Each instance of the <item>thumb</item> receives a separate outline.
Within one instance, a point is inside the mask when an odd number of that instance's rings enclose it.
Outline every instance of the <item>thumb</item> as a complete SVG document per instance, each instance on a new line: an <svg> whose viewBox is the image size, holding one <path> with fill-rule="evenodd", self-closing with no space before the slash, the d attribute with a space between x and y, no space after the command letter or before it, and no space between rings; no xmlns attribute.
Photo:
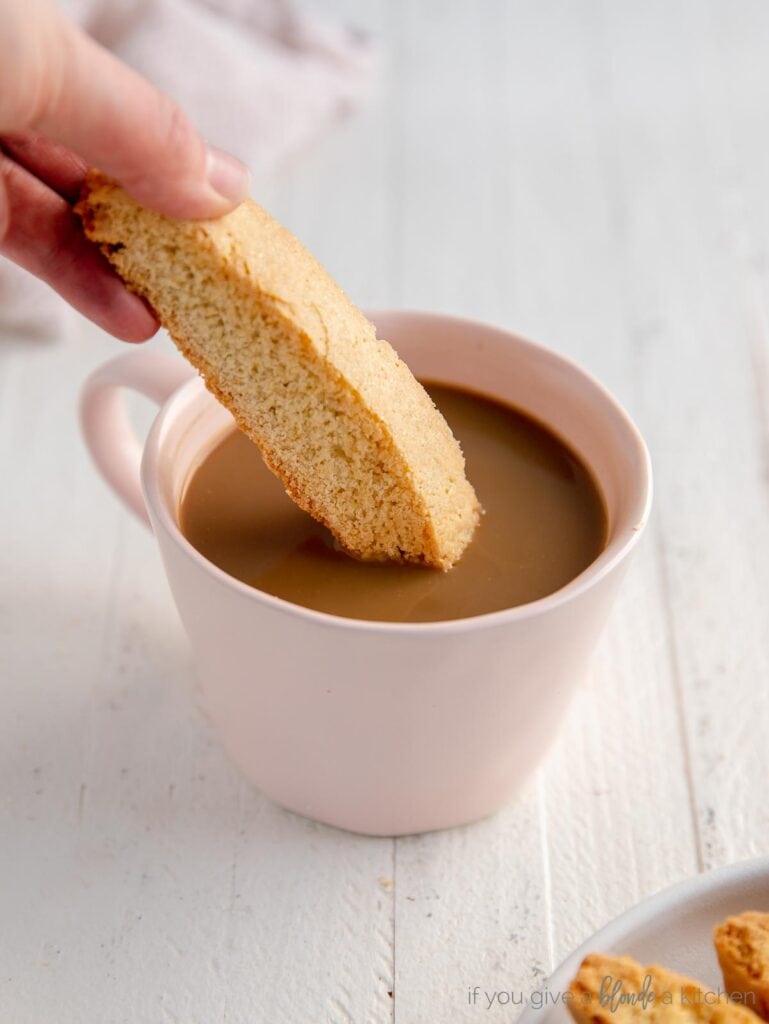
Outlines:
<svg viewBox="0 0 769 1024"><path fill-rule="evenodd" d="M250 175L245 166L233 157L205 144L175 102L75 27L62 19L61 33L46 72L52 78L33 128L77 152L87 162L114 178L140 203L165 215L182 218L218 217L236 206L249 193Z"/></svg>

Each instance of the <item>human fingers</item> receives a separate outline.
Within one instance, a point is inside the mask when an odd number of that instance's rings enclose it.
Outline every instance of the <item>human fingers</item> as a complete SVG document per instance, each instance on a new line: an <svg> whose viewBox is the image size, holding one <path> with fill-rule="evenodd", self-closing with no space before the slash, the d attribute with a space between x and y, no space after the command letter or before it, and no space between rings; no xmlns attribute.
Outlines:
<svg viewBox="0 0 769 1024"><path fill-rule="evenodd" d="M32 131L0 136L0 149L4 150L17 164L24 168L69 202L74 203L78 198L87 169L86 161L64 146Z"/></svg>
<svg viewBox="0 0 769 1024"><path fill-rule="evenodd" d="M96 247L85 238L70 205L30 173L0 151L0 252L50 285L67 301L90 319L117 337L130 342L144 341L154 334L158 326L155 317L142 300L128 291Z"/></svg>
<svg viewBox="0 0 769 1024"><path fill-rule="evenodd" d="M175 102L75 27L62 19L56 49L44 72L51 77L32 128L35 132L57 141L116 180L143 205L170 216L190 218L216 217L230 210L248 194L251 179L245 166L233 157L205 144Z"/></svg>
<svg viewBox="0 0 769 1024"><path fill-rule="evenodd" d="M9 212L7 195L3 175L0 171L0 245L6 234L8 225L8 218ZM0 160L2 159L0 154Z"/></svg>

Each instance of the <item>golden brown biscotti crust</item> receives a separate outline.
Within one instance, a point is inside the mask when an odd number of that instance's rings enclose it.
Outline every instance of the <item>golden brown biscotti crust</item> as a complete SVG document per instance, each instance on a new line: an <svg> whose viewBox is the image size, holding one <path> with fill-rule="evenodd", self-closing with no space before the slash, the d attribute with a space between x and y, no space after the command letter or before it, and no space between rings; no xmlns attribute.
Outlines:
<svg viewBox="0 0 769 1024"><path fill-rule="evenodd" d="M714 929L714 942L726 989L730 992L741 992L745 997L746 1001L764 1020L769 1021L769 914L752 911L747 911L739 915L730 917Z"/></svg>
<svg viewBox="0 0 769 1024"><path fill-rule="evenodd" d="M446 422L405 365L298 240L250 199L221 219L195 222L171 220L141 207L111 180L91 171L76 208L88 237L95 241L130 288L147 299L183 354L201 373L207 386L232 413L241 429L260 447L265 460L297 503L330 528L344 548L362 559L403 561L447 569L461 556L477 525L480 509L474 492L466 478L462 453Z"/></svg>
<svg viewBox="0 0 769 1024"><path fill-rule="evenodd" d="M612 957L599 954L592 954L586 957L569 987L568 1008L577 1024L758 1024L759 1018L747 1007L731 1001L723 991L715 990L657 965L644 966L629 957Z"/></svg>

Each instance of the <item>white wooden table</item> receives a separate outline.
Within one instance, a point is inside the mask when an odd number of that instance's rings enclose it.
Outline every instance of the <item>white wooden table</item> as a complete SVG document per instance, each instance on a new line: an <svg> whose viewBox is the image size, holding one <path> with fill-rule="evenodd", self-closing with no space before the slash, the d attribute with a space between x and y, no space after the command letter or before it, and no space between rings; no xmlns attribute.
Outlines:
<svg viewBox="0 0 769 1024"><path fill-rule="evenodd" d="M492 820L450 832L392 841L348 835L277 810L238 777L190 699L189 655L151 537L121 509L90 467L75 425L76 395L86 373L120 347L72 314L65 334L47 343L0 341L0 687L0 1018L1 1024L342 1022L416 1024L514 1019L519 1009L468 1007L467 986L528 993L585 936L639 898L690 874L761 852L769 846L769 741L769 5L763 0L545 0L468 2L339 0L331 5L379 33L384 53L380 90L370 106L259 195L315 252L361 305L434 309L487 319L549 343L598 375L628 407L648 439L657 473L654 519L595 661L594 672L539 773L519 800Z"/></svg>

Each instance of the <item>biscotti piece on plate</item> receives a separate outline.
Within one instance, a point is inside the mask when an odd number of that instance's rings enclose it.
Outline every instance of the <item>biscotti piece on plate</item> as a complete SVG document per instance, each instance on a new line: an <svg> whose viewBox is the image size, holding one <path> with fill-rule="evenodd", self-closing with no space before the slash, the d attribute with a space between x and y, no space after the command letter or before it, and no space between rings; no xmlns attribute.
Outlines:
<svg viewBox="0 0 769 1024"><path fill-rule="evenodd" d="M731 917L714 929L714 941L726 988L729 993L740 993L744 998L745 1003L765 1020L769 1021L769 914L752 911L748 911L737 916Z"/></svg>
<svg viewBox="0 0 769 1024"><path fill-rule="evenodd" d="M141 207L113 182L94 171L87 178L77 209L88 237L97 243L127 285L147 300L184 355L203 375L206 385L233 414L240 428L261 448L265 460L297 504L327 526L347 552L366 560L411 562L447 570L462 555L478 523L479 504L467 479L460 447L428 395L387 342L376 338L375 329L299 241L250 199L222 218L204 221L171 220Z"/></svg>
<svg viewBox="0 0 769 1024"><path fill-rule="evenodd" d="M611 957L591 953L583 962L569 989L569 1010L578 1024L760 1024L759 1018L746 1007L729 1001L725 994L656 965L645 967L629 957Z"/></svg>

